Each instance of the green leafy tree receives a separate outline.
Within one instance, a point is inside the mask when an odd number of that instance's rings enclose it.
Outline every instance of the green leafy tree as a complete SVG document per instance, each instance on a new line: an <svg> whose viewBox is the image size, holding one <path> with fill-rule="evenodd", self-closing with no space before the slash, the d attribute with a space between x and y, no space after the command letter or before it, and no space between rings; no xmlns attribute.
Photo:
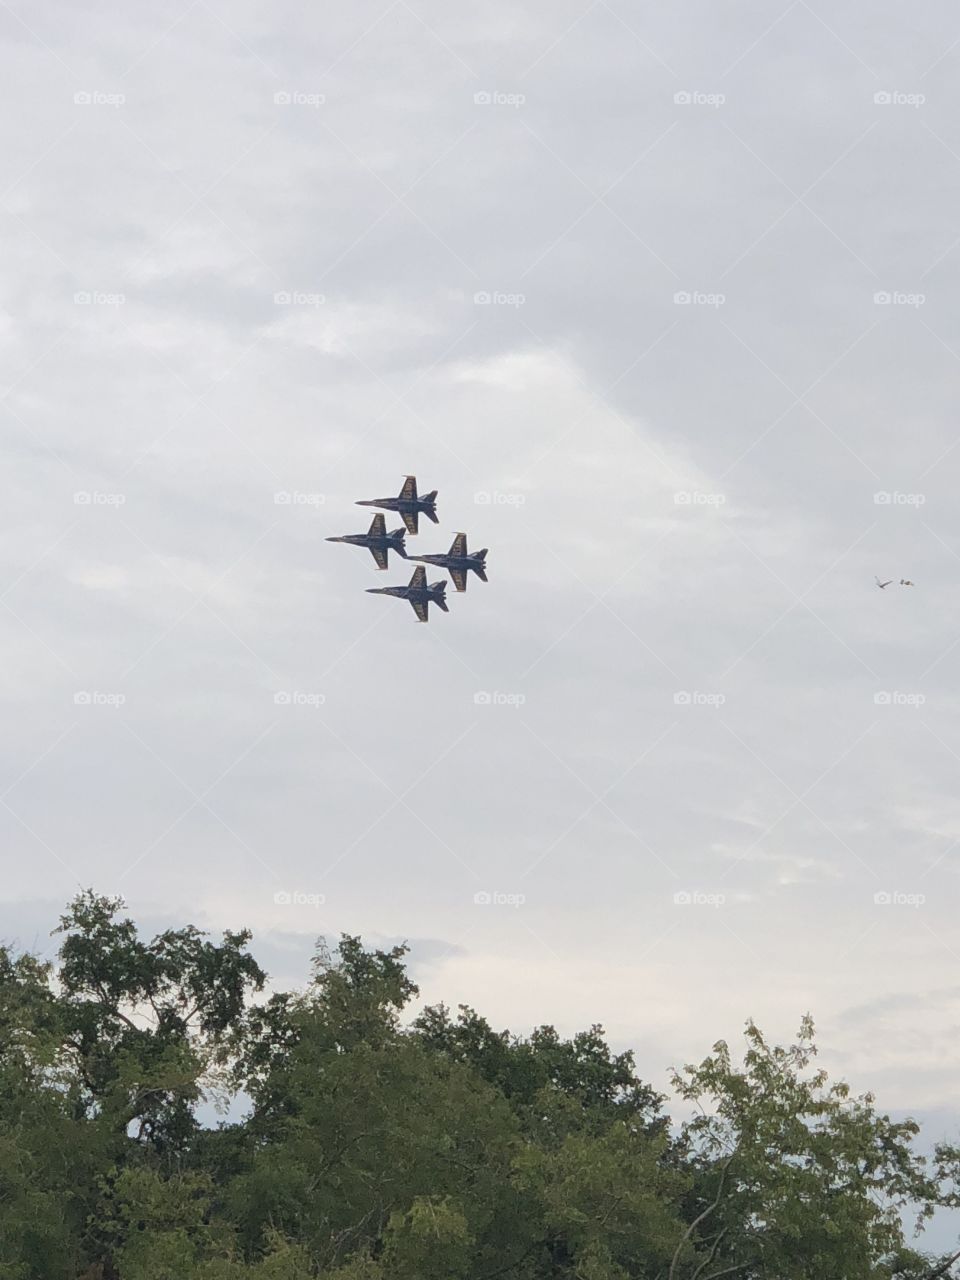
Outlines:
<svg viewBox="0 0 960 1280"><path fill-rule="evenodd" d="M826 1073L810 1066L816 1053L812 1020L806 1017L794 1045L772 1047L752 1021L746 1027L747 1048L742 1066L734 1065L727 1043L719 1041L704 1062L673 1074L674 1088L698 1112L683 1128L696 1185L688 1209L691 1217L668 1271L669 1280L706 1279L728 1274L767 1280L816 1280L827 1275L860 1280L905 1274L903 1267L930 1268L926 1260L905 1248L902 1214L914 1210L926 1218L937 1201L937 1188L911 1144L919 1129L913 1121L894 1122L876 1111L872 1094L853 1096L845 1082L829 1083Z"/></svg>
<svg viewBox="0 0 960 1280"><path fill-rule="evenodd" d="M132 1129L135 1139L151 1143L158 1152L176 1153L196 1130L193 1108L202 1095L202 1083L243 1014L248 993L261 989L266 976L246 950L250 932L225 933L222 944L213 944L194 926L164 932L148 942L141 939L132 920L120 917L123 901L99 896L90 891L77 896L61 919L57 932L64 935L59 954L59 1013L63 1029L63 1045L70 1055L86 1107L108 1117L121 1133Z"/></svg>
<svg viewBox="0 0 960 1280"><path fill-rule="evenodd" d="M637 1077L632 1054L612 1052L599 1025L566 1039L546 1025L523 1037L496 1030L473 1009L435 1006L404 1022L418 989L406 971L404 947L373 951L346 935L334 956L321 944L307 986L254 1002L266 978L248 952L248 933L227 933L218 945L190 926L143 940L119 901L84 893L61 919L58 965L0 948L0 1280L563 1280L956 1280L960 1255L932 1258L907 1245L903 1217L960 1205L960 1149L944 1143L929 1166L914 1152L915 1123L896 1122L816 1068L812 1023L805 1019L795 1044L772 1046L751 1022L741 1064L720 1041L704 1061L674 1074L673 1085L693 1115L679 1128L670 1125L662 1096ZM244 1118L212 1128L199 1123L198 1104L213 1088L246 1103Z"/></svg>
<svg viewBox="0 0 960 1280"><path fill-rule="evenodd" d="M515 1215L506 1201L515 1128L507 1102L467 1068L431 1051L399 1026L402 1008L417 992L402 967L403 948L366 953L356 938L343 938L336 963L321 950L313 983L303 994L279 994L250 1015L237 1078L253 1099L247 1167L232 1180L226 1192L234 1215L243 1221L248 1256L255 1256L268 1230L275 1227L306 1242L321 1266L330 1269L347 1264L353 1254L382 1254L389 1235L394 1258L409 1255L413 1239L427 1240L423 1225L442 1201L444 1220L461 1212L479 1253L485 1253L484 1234L501 1208L505 1226Z"/></svg>
<svg viewBox="0 0 960 1280"><path fill-rule="evenodd" d="M94 1185L99 1172L110 1159L109 1145L100 1126L86 1121L78 1104L79 1090L62 1052L63 1035L62 1008L52 989L52 967L28 955L14 956L9 948L0 947L0 1280L38 1280L76 1275L83 1259L82 1237L95 1200Z"/></svg>
<svg viewBox="0 0 960 1280"><path fill-rule="evenodd" d="M612 1054L599 1024L565 1041L550 1024L536 1028L528 1038L511 1035L509 1031L495 1032L487 1020L467 1006L460 1005L457 1019L452 1019L445 1005L428 1007L414 1022L413 1028L425 1045L473 1068L480 1076L498 1088L521 1115L536 1111L535 1100L546 1086L579 1101L581 1115L601 1128L613 1119L626 1116L655 1130L664 1127L667 1121L659 1114L664 1098L636 1076L633 1053Z"/></svg>

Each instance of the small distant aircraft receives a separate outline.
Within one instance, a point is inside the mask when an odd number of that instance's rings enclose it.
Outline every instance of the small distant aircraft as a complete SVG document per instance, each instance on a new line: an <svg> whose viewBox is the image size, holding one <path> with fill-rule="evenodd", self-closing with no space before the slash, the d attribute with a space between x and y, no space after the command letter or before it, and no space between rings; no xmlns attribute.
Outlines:
<svg viewBox="0 0 960 1280"><path fill-rule="evenodd" d="M882 589L891 584L892 580L888 580L882 583L879 578L875 576L875 581L878 587Z"/></svg>
<svg viewBox="0 0 960 1280"><path fill-rule="evenodd" d="M437 490L418 496L416 476L407 476L398 496L358 501L356 505L372 506L399 513L403 520L408 533L412 536L418 535L418 513L423 512L432 522L439 523L435 508Z"/></svg>
<svg viewBox="0 0 960 1280"><path fill-rule="evenodd" d="M405 539L405 528L398 528L387 534L385 526L385 518L383 514L376 514L367 533L326 538L327 541L346 543L369 549L379 570L386 570L388 566L388 554L391 549L402 558L406 558L404 543Z"/></svg>
<svg viewBox="0 0 960 1280"><path fill-rule="evenodd" d="M913 586L915 585L911 580L900 579L900 585L909 586Z"/></svg>
<svg viewBox="0 0 960 1280"><path fill-rule="evenodd" d="M449 611L445 598L446 582L440 581L428 584L426 578L426 570L421 564L415 571L408 585L392 587L366 589L369 593L382 594L408 600L421 622L427 622L429 615L429 604L432 602L445 612Z"/></svg>
<svg viewBox="0 0 960 1280"><path fill-rule="evenodd" d="M457 532L448 553L416 556L410 556L409 559L447 569L458 593L466 591L468 570L473 570L482 581L487 582L485 567L486 548L469 554L467 548L467 534Z"/></svg>

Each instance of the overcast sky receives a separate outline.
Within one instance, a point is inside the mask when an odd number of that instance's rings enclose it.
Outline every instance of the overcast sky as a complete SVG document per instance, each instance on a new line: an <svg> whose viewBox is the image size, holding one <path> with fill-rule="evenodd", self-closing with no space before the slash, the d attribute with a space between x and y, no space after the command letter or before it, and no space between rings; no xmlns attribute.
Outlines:
<svg viewBox="0 0 960 1280"><path fill-rule="evenodd" d="M409 940L425 998L468 1002L517 1031L548 1020L568 1032L598 1020L655 1083L752 1017L782 1040L812 1011L828 1064L889 1107L937 1113L954 1125L960 1011L957 408L960 349L960 20L947 1L631 6L620 0L543 0L470 6L423 0L315 6L198 0L144 5L2 5L0 399L3 440L1 836L5 852L0 933L38 948L78 886L122 894L145 925L251 926L278 982L299 981L315 935ZM322 541L370 523L354 500L397 492L407 471L438 494L439 527L425 522L409 551L445 551L457 530L488 550L489 575L421 626L404 602L365 595L364 587L406 582L411 565L378 574L367 552Z"/></svg>

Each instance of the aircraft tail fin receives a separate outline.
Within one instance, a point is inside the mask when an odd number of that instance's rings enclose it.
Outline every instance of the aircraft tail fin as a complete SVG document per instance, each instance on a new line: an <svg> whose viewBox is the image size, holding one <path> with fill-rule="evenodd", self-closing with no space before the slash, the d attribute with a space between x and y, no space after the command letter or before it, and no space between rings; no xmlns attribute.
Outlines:
<svg viewBox="0 0 960 1280"><path fill-rule="evenodd" d="M474 568L477 575L482 581L487 582L488 580L484 566Z"/></svg>
<svg viewBox="0 0 960 1280"><path fill-rule="evenodd" d="M439 581L431 585L430 592L431 602L435 604L444 612L449 612L449 608L446 602L445 595L447 585L445 581Z"/></svg>

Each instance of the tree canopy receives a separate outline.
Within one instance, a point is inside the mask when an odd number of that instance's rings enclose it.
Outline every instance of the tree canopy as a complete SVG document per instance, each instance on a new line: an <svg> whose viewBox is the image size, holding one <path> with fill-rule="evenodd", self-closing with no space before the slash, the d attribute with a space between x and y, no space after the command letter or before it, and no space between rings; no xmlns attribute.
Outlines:
<svg viewBox="0 0 960 1280"><path fill-rule="evenodd" d="M218 943L190 925L143 940L121 901L86 892L73 900L59 922L56 964L0 946L0 1280L613 1280L926 1280L957 1275L960 1259L925 1254L906 1224L960 1203L960 1152L943 1142L929 1162L916 1150L917 1124L880 1113L874 1100L815 1068L814 1024L804 1016L795 1043L777 1047L749 1022L741 1058L724 1041L667 1080L683 1117L671 1120L665 1094L637 1076L633 1054L613 1052L597 1024L567 1039L547 1024L524 1036L496 1029L476 1010L436 1005L409 1016L418 991L406 968L406 948L372 949L345 935L332 956L321 942L302 989L270 991L246 930L225 933ZM211 1099L229 1102L240 1119L203 1124L201 1105Z"/></svg>

